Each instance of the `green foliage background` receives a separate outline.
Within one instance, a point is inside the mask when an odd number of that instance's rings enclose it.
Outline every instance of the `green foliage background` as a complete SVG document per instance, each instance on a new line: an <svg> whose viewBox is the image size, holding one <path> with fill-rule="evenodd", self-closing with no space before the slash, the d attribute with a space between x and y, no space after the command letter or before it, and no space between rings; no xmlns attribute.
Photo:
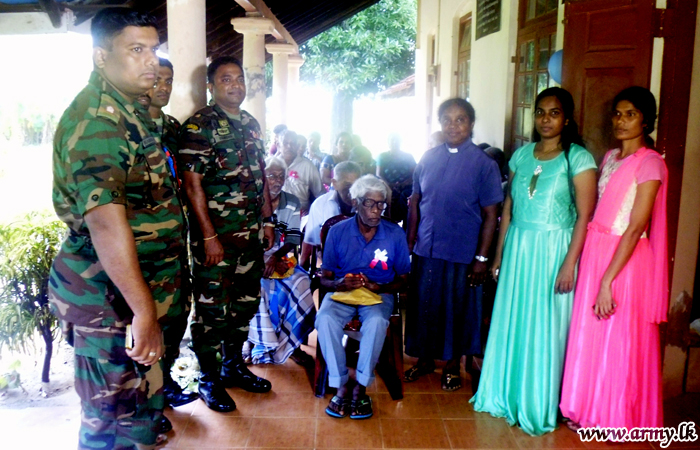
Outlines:
<svg viewBox="0 0 700 450"><path fill-rule="evenodd" d="M0 351L5 347L15 351L27 352L34 341L35 333L48 331L53 335L56 330L56 319L49 310L48 301L48 281L50 268L66 229L64 224L56 219L54 215L31 213L20 220L10 223L0 223Z"/></svg>
<svg viewBox="0 0 700 450"><path fill-rule="evenodd" d="M301 76L304 81L321 83L329 87L336 93L341 93L351 98L380 91L414 73L414 59L417 9L416 0L383 0L311 39L300 47L300 52L305 59L305 63L301 68Z"/></svg>

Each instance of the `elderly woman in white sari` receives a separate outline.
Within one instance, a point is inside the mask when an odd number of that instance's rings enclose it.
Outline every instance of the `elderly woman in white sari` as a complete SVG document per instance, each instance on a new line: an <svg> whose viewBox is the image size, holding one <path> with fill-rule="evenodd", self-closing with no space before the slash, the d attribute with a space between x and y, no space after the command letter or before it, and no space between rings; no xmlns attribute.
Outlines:
<svg viewBox="0 0 700 450"><path fill-rule="evenodd" d="M250 356L254 364L270 363L282 364L290 357L299 364L306 365L313 361L311 356L302 351L300 346L314 328L316 312L310 289L310 281L308 273L298 266L295 258L287 256L301 242L300 223L300 203L297 197L281 190L287 175L287 166L283 159L272 156L266 160L266 176L275 218L275 245L265 253L265 269L261 283L262 293L260 307L255 317L251 320L248 341L252 347Z"/></svg>

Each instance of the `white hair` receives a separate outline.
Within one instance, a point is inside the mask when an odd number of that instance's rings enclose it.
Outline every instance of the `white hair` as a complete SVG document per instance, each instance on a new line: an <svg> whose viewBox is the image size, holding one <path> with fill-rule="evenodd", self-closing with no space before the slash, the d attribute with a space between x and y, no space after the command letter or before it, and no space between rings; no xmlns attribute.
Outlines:
<svg viewBox="0 0 700 450"><path fill-rule="evenodd" d="M333 171L333 180L339 181L342 178L350 174L354 174L359 177L362 173L362 169L357 163L350 161L344 161L334 166Z"/></svg>
<svg viewBox="0 0 700 450"><path fill-rule="evenodd" d="M275 156L269 156L265 161L265 165L267 170L274 168L278 168L283 170L286 179L288 168L286 162L282 158Z"/></svg>
<svg viewBox="0 0 700 450"><path fill-rule="evenodd" d="M384 181L374 175L369 174L361 177L354 182L350 189L350 194L352 199L357 199L363 197L365 197L368 192L376 192L382 194L385 200L389 198L390 190Z"/></svg>

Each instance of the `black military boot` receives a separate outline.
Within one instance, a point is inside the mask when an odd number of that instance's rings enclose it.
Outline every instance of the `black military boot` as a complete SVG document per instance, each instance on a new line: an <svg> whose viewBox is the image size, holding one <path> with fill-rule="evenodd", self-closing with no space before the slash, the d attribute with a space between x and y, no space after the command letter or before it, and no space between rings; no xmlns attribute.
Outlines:
<svg viewBox="0 0 700 450"><path fill-rule="evenodd" d="M166 359L164 359L163 376L164 386L163 391L166 407L167 405L174 407L181 406L192 402L199 398L199 395L195 392L185 393L182 389L171 377L171 369L173 362Z"/></svg>
<svg viewBox="0 0 700 450"><path fill-rule="evenodd" d="M235 344L233 345L228 345L224 347L224 355L222 363L221 376L224 386L229 387L237 386L247 391L257 393L265 393L271 391L271 383L264 378L258 377L249 370L243 360L241 352L242 348L242 344Z"/></svg>
<svg viewBox="0 0 700 450"><path fill-rule="evenodd" d="M215 355L210 355L207 357L198 357L199 362L202 374L200 375L198 392L200 397L210 409L219 412L230 412L236 410L236 404L226 391L219 375L218 366Z"/></svg>

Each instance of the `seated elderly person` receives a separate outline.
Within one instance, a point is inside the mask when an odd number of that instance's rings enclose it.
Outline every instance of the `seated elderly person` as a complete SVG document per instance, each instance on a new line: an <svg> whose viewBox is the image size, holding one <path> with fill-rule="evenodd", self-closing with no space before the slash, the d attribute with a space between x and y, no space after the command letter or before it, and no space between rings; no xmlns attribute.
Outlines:
<svg viewBox="0 0 700 450"><path fill-rule="evenodd" d="M373 416L371 399L366 394L366 387L374 381L374 369L382 349L394 301L394 293L406 283L410 267L409 254L405 234L400 227L382 219L381 213L387 206L388 187L381 180L373 175L366 175L357 180L350 189L353 204L357 212L356 216L342 221L331 228L325 243L322 268L322 285L333 292L327 294L324 298L316 320L319 344L328 367L330 386L337 388L337 393L331 400L325 411L330 416L340 418L350 415L352 419L363 419ZM362 324L359 357L354 381L350 381L342 342L344 333L343 328L357 314Z"/></svg>
<svg viewBox="0 0 700 450"><path fill-rule="evenodd" d="M304 240L302 247L300 264L305 268L309 267L312 253L315 247L321 246L321 229L326 220L339 214L350 215L353 207L350 192L350 187L361 175L361 167L355 163L345 160L334 167L331 184L334 189L315 200L311 205L305 229Z"/></svg>
<svg viewBox="0 0 700 450"><path fill-rule="evenodd" d="M274 246L265 253L265 268L261 284L262 292L259 310L251 321L248 341L252 347L250 356L254 364L269 363L282 364L290 357L300 365L313 364L313 358L301 350L300 346L313 329L316 311L310 288L309 274L296 265L295 258L286 256L301 242L300 223L300 202L296 197L281 190L287 176L287 166L283 159L276 157L269 157L266 161L266 175L272 206L276 220Z"/></svg>
<svg viewBox="0 0 700 450"><path fill-rule="evenodd" d="M312 200L318 198L326 193L321 180L319 172L312 162L301 154L302 152L299 146L299 141L298 136L293 130L285 130L280 139L280 145L278 155L282 157L287 165L287 177L283 189L297 197L301 204L301 215L305 216L308 212Z"/></svg>

